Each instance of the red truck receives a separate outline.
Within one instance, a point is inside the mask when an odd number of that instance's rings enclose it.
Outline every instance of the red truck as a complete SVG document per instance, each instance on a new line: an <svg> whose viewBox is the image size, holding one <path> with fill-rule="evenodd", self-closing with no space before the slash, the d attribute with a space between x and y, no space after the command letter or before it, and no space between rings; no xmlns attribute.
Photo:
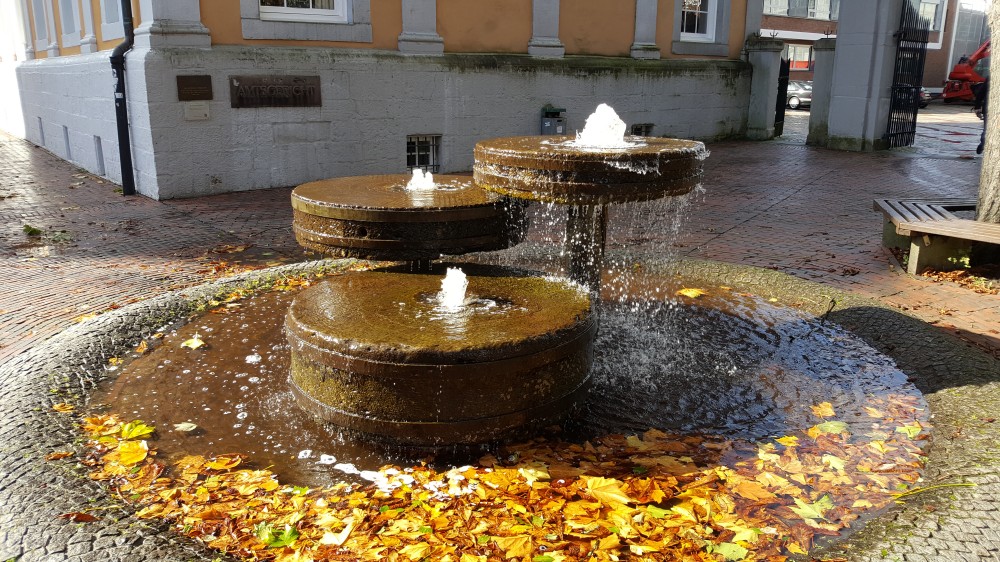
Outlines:
<svg viewBox="0 0 1000 562"><path fill-rule="evenodd" d="M986 40L970 57L963 57L955 66L949 74L941 97L945 103L957 101L974 101L974 95L973 86L985 82L985 76L989 74L990 54L990 41Z"/></svg>

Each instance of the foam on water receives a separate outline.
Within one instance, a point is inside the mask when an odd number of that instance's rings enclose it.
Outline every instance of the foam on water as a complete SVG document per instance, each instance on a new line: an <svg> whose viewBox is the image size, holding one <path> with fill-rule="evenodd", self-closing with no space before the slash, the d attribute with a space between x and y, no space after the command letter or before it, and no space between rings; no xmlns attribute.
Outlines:
<svg viewBox="0 0 1000 562"><path fill-rule="evenodd" d="M575 140L572 144L578 147L609 149L627 148L633 145L624 140L626 125L619 117L613 108L606 104L602 103L597 108L587 119L583 131L578 132Z"/></svg>

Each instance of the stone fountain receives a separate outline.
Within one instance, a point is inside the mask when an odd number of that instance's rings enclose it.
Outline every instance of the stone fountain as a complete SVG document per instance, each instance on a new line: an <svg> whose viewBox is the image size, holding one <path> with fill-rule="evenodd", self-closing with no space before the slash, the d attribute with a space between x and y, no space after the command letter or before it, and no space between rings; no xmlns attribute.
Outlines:
<svg viewBox="0 0 1000 562"><path fill-rule="evenodd" d="M594 303L599 291L608 204L648 200L687 193L700 182L706 150L701 142L671 139L624 137L624 125L609 107L602 105L579 137L516 137L480 142L475 149L474 182L463 176L420 177L372 176L330 179L301 185L292 192L295 234L301 245L337 257L411 261L410 271L382 270L351 273L325 281L300 293L287 312L285 328L291 347L291 387L301 406L322 418L352 430L409 445L437 447L493 441L558 422L585 400L597 327ZM429 261L447 255L502 249L517 244L523 239L526 200L570 205L566 241L570 256L569 281L501 268L476 267L468 278L468 296L443 306L440 274L428 274Z"/></svg>

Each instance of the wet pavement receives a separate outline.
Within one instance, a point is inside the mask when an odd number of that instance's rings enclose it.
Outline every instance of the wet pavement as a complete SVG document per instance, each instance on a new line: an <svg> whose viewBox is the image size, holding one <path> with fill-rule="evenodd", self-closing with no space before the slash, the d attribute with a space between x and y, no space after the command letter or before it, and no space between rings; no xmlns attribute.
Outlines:
<svg viewBox="0 0 1000 562"><path fill-rule="evenodd" d="M993 499L1000 493L1000 459L994 451L1000 429L992 422L1000 403L1000 296L977 294L960 286L907 276L881 246L881 216L871 209L876 197L973 197L978 189L979 161L975 151L981 125L969 106L934 103L920 114L916 146L871 154L842 153L803 146L807 111L790 111L784 137L772 141L714 143L706 165L705 192L691 208L672 250L682 257L719 263L722 274L747 277L726 268L752 266L791 276L780 282L769 281L765 273L746 274L762 288L813 282L801 290L821 301L827 291L878 303L864 318L844 312L843 322L853 330L884 335L883 346L915 380L930 402L936 430L928 479L934 484L975 483L976 487L956 487L928 493L858 536L841 555L853 560L1000 560L1000 513ZM24 383L17 377L41 370L30 363L42 354L61 355L46 348L82 317L121 309L240 268L299 262L308 257L292 239L288 188L165 202L121 196L118 186L96 178L28 143L0 135L0 292L0 381L11 395L0 428L13 441L4 446L0 481L0 547L0 560L107 560L170 559L176 541L155 528L119 526L113 531L57 519L43 508L25 504L16 488L26 483L50 490L37 497L41 505L68 485L44 463L49 441L31 439L54 413L13 411L13 404L51 401L49 386ZM649 224L649 238L666 237L665 226ZM206 555L179 542L192 559ZM23 523L37 511L37 530Z"/></svg>

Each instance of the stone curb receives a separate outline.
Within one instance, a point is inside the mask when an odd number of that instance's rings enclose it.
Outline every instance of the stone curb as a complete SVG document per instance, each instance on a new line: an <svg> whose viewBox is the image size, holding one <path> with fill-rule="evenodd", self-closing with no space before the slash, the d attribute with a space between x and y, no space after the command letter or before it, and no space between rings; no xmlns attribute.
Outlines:
<svg viewBox="0 0 1000 562"><path fill-rule="evenodd" d="M0 448L0 560L55 561L214 560L220 556L166 530L166 526L140 521L69 461L45 462L45 455L58 450L79 450L81 445L75 417L57 413L50 407L59 402L86 405L88 393L103 377L108 358L123 355L158 328L192 314L212 298L240 287L260 286L283 276L347 268L351 260L325 260L262 270L151 298L74 326L0 367L0 383L7 388L0 400L0 429L6 437ZM986 560L1000 558L1000 512L992 501L1000 492L1000 479L990 455L999 430L984 419L1000 405L1000 389L994 360L950 335L884 305L774 271L717 262L686 260L648 268L658 275L678 274L711 288L723 284L787 304L798 303L800 309L844 326L881 352L888 354L922 391L931 407L935 425L925 484L976 482L976 488L945 487L929 491L877 518L852 537L815 556L846 556L852 560ZM101 517L100 522L81 524L59 518L60 514L84 510Z"/></svg>

